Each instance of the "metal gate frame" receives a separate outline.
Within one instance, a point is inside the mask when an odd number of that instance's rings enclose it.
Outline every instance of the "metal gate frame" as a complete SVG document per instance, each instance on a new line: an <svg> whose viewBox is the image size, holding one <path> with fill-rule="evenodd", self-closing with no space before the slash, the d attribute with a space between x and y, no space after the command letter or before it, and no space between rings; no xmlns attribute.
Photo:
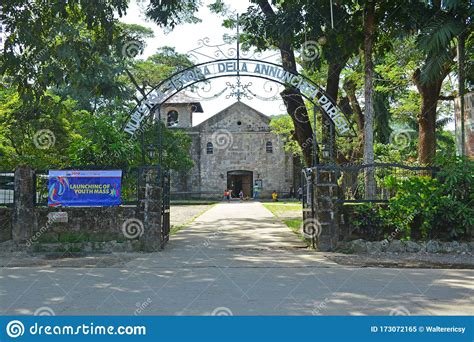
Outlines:
<svg viewBox="0 0 474 342"><path fill-rule="evenodd" d="M161 181L162 191L161 216L161 248L164 248L165 244L169 241L170 231L170 172L171 171L167 170L162 172L162 177Z"/></svg>

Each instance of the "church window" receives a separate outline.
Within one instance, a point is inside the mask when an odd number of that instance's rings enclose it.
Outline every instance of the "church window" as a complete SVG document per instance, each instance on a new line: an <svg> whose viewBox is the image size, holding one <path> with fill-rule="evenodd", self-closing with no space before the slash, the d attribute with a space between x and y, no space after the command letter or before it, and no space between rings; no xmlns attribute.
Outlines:
<svg viewBox="0 0 474 342"><path fill-rule="evenodd" d="M178 116L179 116L177 111L175 110L170 110L167 114L167 126L170 127L176 126L178 123Z"/></svg>
<svg viewBox="0 0 474 342"><path fill-rule="evenodd" d="M213 154L213 144L210 142L208 142L207 145L207 154Z"/></svg>
<svg viewBox="0 0 474 342"><path fill-rule="evenodd" d="M271 141L268 141L266 144L266 152L269 153L273 153L273 146Z"/></svg>

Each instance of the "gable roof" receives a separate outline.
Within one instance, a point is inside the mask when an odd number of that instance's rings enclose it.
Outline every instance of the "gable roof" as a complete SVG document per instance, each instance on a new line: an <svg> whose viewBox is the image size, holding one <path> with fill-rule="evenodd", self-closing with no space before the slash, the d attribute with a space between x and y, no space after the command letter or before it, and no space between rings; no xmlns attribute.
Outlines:
<svg viewBox="0 0 474 342"><path fill-rule="evenodd" d="M202 113L204 112L201 104L197 98L194 98L187 93L185 92L180 92L170 97L166 102L162 104L163 106L175 104L189 104L193 106L194 106L194 112L197 113Z"/></svg>
<svg viewBox="0 0 474 342"><path fill-rule="evenodd" d="M240 101L237 101L232 104L199 124L192 128L198 129L206 125L211 125L221 120L227 115L232 112L232 109L239 107L243 107L248 113L252 113L261 118L267 125L272 119L254 108Z"/></svg>

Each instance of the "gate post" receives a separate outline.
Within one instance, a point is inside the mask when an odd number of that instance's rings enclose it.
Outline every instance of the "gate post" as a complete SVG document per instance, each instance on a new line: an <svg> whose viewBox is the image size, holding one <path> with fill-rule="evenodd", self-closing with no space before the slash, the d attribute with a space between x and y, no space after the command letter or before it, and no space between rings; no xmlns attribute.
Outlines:
<svg viewBox="0 0 474 342"><path fill-rule="evenodd" d="M150 168L143 168L141 178L139 196L139 208L141 215L139 216L143 217L143 223L144 233L139 237L140 245L140 250L147 252L155 252L160 250L161 244L161 225L162 227L161 216L162 190L160 182L160 173L159 168Z"/></svg>
<svg viewBox="0 0 474 342"><path fill-rule="evenodd" d="M34 211L36 191L35 190L35 178L34 171L28 167L19 167L15 169L14 178L14 190L15 194L14 201L14 207L12 221L12 239L17 243L23 243L29 239L32 235L33 231L36 231L37 226L37 222Z"/></svg>
<svg viewBox="0 0 474 342"><path fill-rule="evenodd" d="M315 168L314 171L316 173L313 192L314 210L314 217L320 228L319 236L317 240L317 249L321 251L332 251L336 249L339 238L340 226L339 228L340 205L338 201L338 193L339 191L337 183L336 170L320 169Z"/></svg>

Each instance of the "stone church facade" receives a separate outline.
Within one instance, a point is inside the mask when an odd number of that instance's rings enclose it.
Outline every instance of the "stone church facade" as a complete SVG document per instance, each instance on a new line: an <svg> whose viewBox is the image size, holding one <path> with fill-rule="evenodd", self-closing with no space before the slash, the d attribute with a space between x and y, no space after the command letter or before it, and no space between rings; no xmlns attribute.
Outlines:
<svg viewBox="0 0 474 342"><path fill-rule="evenodd" d="M193 126L193 115L198 115L203 111L200 103L193 102L182 97L162 106L163 119L167 121L168 127L182 129L189 134L192 140L190 152L194 165L192 169L187 172L173 172L172 177L172 194L174 198L209 198L216 199L221 198L225 189L231 189L233 196L237 196L241 189L245 196L253 197L255 190L259 190L259 197L268 198L274 190L282 196L288 196L290 192L294 193L295 183L293 159L292 154L284 150L284 141L281 137L271 132L269 125L270 121L269 117L242 102L235 103L198 125Z"/></svg>

